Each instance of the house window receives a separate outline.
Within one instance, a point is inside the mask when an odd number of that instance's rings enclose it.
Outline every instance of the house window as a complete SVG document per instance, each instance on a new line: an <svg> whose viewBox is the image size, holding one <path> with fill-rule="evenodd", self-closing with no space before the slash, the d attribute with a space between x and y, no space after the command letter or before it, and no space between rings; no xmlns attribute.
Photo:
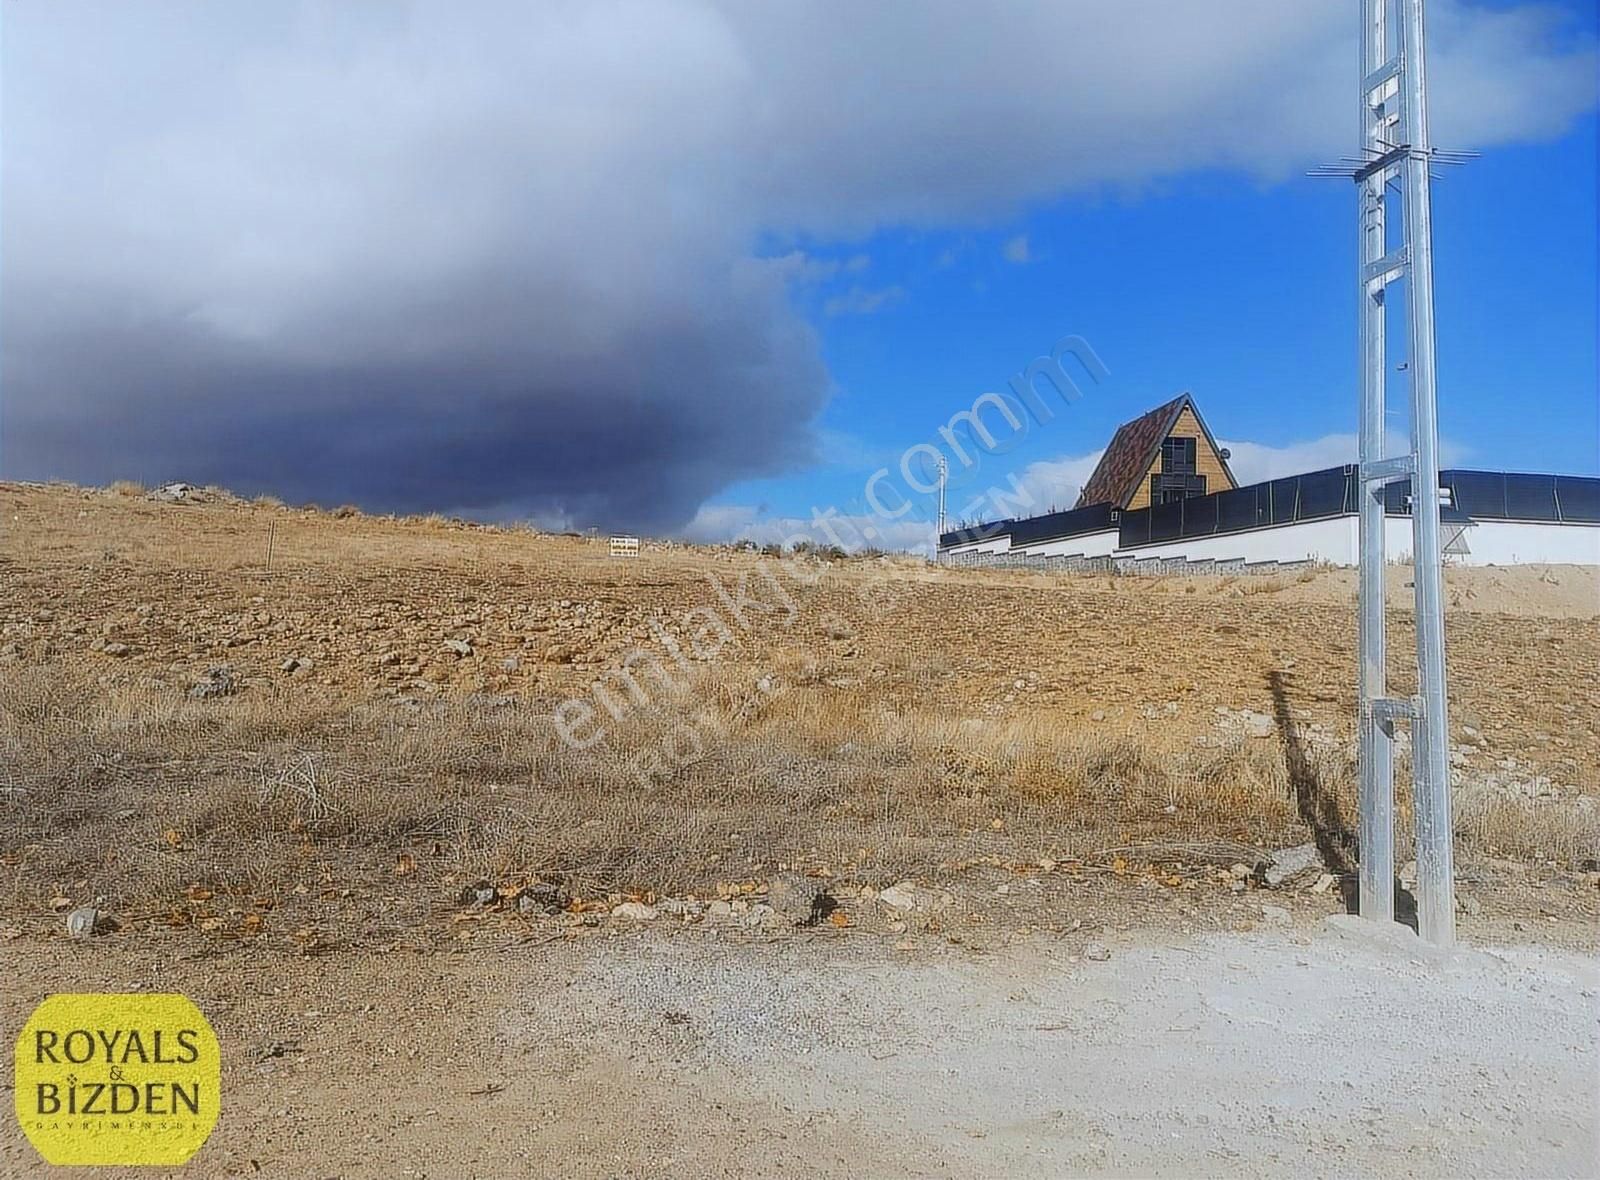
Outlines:
<svg viewBox="0 0 1600 1180"><path fill-rule="evenodd" d="M1196 439L1192 437L1167 437L1162 444L1162 469L1163 474L1182 475L1196 475Z"/></svg>
<svg viewBox="0 0 1600 1180"><path fill-rule="evenodd" d="M1164 473L1151 476L1150 499L1152 504L1159 504L1206 495L1206 477L1202 475Z"/></svg>

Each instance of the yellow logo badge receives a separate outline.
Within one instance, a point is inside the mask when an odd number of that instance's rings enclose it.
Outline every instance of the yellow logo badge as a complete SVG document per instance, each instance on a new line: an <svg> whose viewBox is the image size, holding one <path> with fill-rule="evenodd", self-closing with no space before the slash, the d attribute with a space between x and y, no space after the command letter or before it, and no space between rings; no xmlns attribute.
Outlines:
<svg viewBox="0 0 1600 1180"><path fill-rule="evenodd" d="M204 1143L216 1125L220 1109L220 1045L207 1019L189 999L179 994L61 994L48 997L35 1010L17 1038L15 1057L15 1110L23 1131L46 1161L54 1165L176 1165L187 1161Z"/></svg>

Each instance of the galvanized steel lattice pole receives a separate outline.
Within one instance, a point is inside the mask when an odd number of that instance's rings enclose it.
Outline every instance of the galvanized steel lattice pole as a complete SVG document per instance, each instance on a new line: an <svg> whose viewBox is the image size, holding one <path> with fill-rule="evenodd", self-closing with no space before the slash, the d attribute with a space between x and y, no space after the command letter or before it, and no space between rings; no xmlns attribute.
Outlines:
<svg viewBox="0 0 1600 1180"><path fill-rule="evenodd" d="M1447 946L1454 941L1453 860L1444 651L1431 242L1430 164L1433 154L1427 129L1422 0L1393 0L1399 43L1390 51L1387 33L1389 0L1361 0L1361 164L1355 171L1360 206L1361 500L1360 510L1359 725L1361 811L1360 911L1371 920L1393 920L1393 812L1392 745L1396 720L1411 720L1419 933L1430 942ZM1385 684L1383 487L1407 478L1411 487L1418 692L1410 701L1387 697ZM1408 296L1411 444L1408 455L1383 457L1386 374L1385 288L1402 277L1410 278ZM1388 247L1385 190L1395 178L1401 181L1404 212L1402 243Z"/></svg>

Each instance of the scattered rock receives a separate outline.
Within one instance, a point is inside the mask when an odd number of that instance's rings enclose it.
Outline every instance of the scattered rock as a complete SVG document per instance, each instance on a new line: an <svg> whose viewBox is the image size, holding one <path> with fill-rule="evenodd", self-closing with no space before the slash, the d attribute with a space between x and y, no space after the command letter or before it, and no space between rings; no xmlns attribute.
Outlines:
<svg viewBox="0 0 1600 1180"><path fill-rule="evenodd" d="M825 885L798 873L779 873L768 880L767 903L776 913L800 926L814 926L828 918L837 908L838 904Z"/></svg>
<svg viewBox="0 0 1600 1180"><path fill-rule="evenodd" d="M69 937L77 939L84 939L114 931L118 924L113 916L92 906L84 906L73 910L67 915L66 926Z"/></svg>
<svg viewBox="0 0 1600 1180"><path fill-rule="evenodd" d="M447 639L441 645L443 649L463 658L473 656L473 648L467 641L458 639Z"/></svg>
<svg viewBox="0 0 1600 1180"><path fill-rule="evenodd" d="M515 904L518 911L525 914L539 913L554 914L563 911L571 900L570 892L564 883L557 881L544 880L528 885L516 895Z"/></svg>
<svg viewBox="0 0 1600 1180"><path fill-rule="evenodd" d="M954 901L953 895L943 890L924 887L906 879L877 894L877 900L890 908L902 911L916 910L929 911L943 909Z"/></svg>
<svg viewBox="0 0 1600 1180"><path fill-rule="evenodd" d="M168 502L177 502L189 499L196 490L194 486L181 482L173 482L154 489L149 495L151 499Z"/></svg>
<svg viewBox="0 0 1600 1180"><path fill-rule="evenodd" d="M1325 873L1318 878L1316 883L1312 888L1312 892L1320 894L1326 893L1336 882L1336 878L1333 874Z"/></svg>
<svg viewBox="0 0 1600 1180"><path fill-rule="evenodd" d="M105 643L98 649L105 655L116 658L127 657L131 652L131 648L125 643L113 641Z"/></svg>
<svg viewBox="0 0 1600 1180"><path fill-rule="evenodd" d="M650 921L658 917L659 912L655 907L638 902L623 902L611 910L611 916L615 919L630 921Z"/></svg>
<svg viewBox="0 0 1600 1180"><path fill-rule="evenodd" d="M280 670L290 674L302 674L310 672L314 666L311 660L301 657L289 657L280 664Z"/></svg>
<svg viewBox="0 0 1600 1180"><path fill-rule="evenodd" d="M218 698L229 695L236 691L237 685L232 668L227 665L218 665L208 669L203 677L191 687L188 694L191 699L201 700Z"/></svg>
<svg viewBox="0 0 1600 1180"><path fill-rule="evenodd" d="M459 896L459 903L463 906L487 906L494 903L498 898L498 891L492 884L484 880L480 880L463 888Z"/></svg>
<svg viewBox="0 0 1600 1180"><path fill-rule="evenodd" d="M1099 943L1090 943L1085 948L1083 954L1084 958L1090 961L1102 962L1107 961L1111 958L1111 951L1106 945Z"/></svg>
<svg viewBox="0 0 1600 1180"><path fill-rule="evenodd" d="M1308 843L1274 852L1263 874L1264 883L1271 888L1280 888L1307 874L1326 871L1316 844Z"/></svg>
<svg viewBox="0 0 1600 1180"><path fill-rule="evenodd" d="M1481 913L1482 907L1480 902L1470 895L1458 892L1456 896L1456 906L1458 911L1469 916L1476 916Z"/></svg>

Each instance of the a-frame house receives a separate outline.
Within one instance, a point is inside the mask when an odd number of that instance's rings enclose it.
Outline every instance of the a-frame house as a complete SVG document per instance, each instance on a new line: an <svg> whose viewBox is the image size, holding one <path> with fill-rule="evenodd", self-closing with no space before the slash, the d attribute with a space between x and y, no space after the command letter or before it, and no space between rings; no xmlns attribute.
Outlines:
<svg viewBox="0 0 1600 1180"><path fill-rule="evenodd" d="M1118 509L1138 509L1157 503L1233 489L1238 485L1227 464L1228 452L1218 446L1188 392L1119 427L1077 501L1078 508L1107 503Z"/></svg>

